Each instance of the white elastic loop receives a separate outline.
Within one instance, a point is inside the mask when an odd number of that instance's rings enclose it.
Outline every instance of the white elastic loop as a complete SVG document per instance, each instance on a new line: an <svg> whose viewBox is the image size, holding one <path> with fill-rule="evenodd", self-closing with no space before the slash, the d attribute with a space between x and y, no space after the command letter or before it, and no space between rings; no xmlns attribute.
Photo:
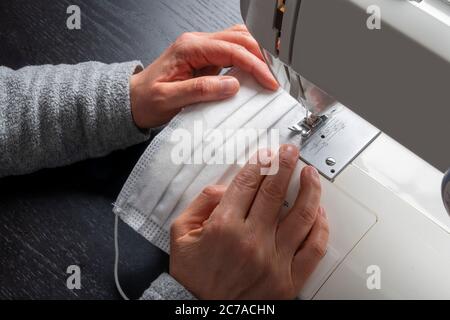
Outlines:
<svg viewBox="0 0 450 320"><path fill-rule="evenodd" d="M119 215L118 211L115 215L114 237L115 251L114 273L114 278L116 287L119 293L124 300L130 300L126 294L124 292L121 287L118 275L119 261L119 250L118 231Z"/></svg>

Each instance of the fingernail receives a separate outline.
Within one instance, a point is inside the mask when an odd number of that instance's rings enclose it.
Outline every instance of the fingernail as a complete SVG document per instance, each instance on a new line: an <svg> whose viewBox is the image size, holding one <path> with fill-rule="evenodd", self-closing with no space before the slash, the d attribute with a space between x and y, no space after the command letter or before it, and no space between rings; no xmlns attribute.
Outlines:
<svg viewBox="0 0 450 320"><path fill-rule="evenodd" d="M238 87L235 79L227 78L221 78L220 84L222 96L227 97L235 95L238 90Z"/></svg>
<svg viewBox="0 0 450 320"><path fill-rule="evenodd" d="M272 153L270 149L263 149L265 150L260 150L258 154L258 160L262 166L269 166L271 162L272 158Z"/></svg>
<svg viewBox="0 0 450 320"><path fill-rule="evenodd" d="M278 80L272 79L272 85L273 91L274 91L278 90L280 86L278 82L276 81Z"/></svg>
<svg viewBox="0 0 450 320"><path fill-rule="evenodd" d="M327 217L325 209L322 207L320 207L320 214L323 218L327 219Z"/></svg>
<svg viewBox="0 0 450 320"><path fill-rule="evenodd" d="M319 180L319 174L316 168L315 168L311 166L309 166L308 169L308 174L309 174L311 178Z"/></svg>

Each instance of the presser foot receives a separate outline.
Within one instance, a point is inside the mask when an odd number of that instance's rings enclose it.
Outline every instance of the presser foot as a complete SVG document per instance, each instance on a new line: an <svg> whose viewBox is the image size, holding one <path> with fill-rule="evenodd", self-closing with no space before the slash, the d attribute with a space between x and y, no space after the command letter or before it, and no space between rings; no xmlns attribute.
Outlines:
<svg viewBox="0 0 450 320"><path fill-rule="evenodd" d="M319 116L310 115L312 116L306 117L300 122L295 125L292 126L288 129L295 133L301 135L303 139L307 139L311 136L324 125L328 119L329 118L325 115Z"/></svg>
<svg viewBox="0 0 450 320"><path fill-rule="evenodd" d="M379 136L380 131L369 123L342 105L338 104L326 115L318 116L311 115L305 117L303 120L288 128L295 135L301 137L299 146L301 150L300 155L301 160L307 164L314 166L328 180L332 181L368 146Z"/></svg>

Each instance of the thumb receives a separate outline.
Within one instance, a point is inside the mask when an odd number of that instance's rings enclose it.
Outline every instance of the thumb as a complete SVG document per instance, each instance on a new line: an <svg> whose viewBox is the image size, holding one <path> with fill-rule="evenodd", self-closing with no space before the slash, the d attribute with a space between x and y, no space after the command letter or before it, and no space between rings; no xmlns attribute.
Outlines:
<svg viewBox="0 0 450 320"><path fill-rule="evenodd" d="M171 232L173 237L176 239L181 237L194 230L201 228L204 221L206 221L220 202L226 190L226 186L210 186L205 188L189 206L175 221L172 226Z"/></svg>
<svg viewBox="0 0 450 320"><path fill-rule="evenodd" d="M201 102L224 100L233 96L239 91L240 86L239 82L236 78L229 76L205 76L184 81L169 83L165 84L168 95L168 100L167 102L171 109L179 109L189 105Z"/></svg>

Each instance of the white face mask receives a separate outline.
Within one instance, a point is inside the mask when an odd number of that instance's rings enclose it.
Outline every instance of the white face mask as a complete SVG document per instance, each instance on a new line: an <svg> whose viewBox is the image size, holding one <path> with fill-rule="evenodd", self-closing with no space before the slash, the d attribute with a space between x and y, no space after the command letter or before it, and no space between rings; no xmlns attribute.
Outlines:
<svg viewBox="0 0 450 320"><path fill-rule="evenodd" d="M169 252L169 238L168 233L171 223L203 189L206 185L217 184L227 184L253 152L260 148L262 140L273 133L280 138L280 143L285 143L290 134L288 128L293 119L302 119L302 111L288 94L281 90L274 93L266 91L256 84L252 78L237 71L230 72L241 81L241 92L234 98L223 102L204 104L189 108L180 114L156 137L139 161L124 187L117 200L115 210L124 221L150 241L165 251ZM246 140L249 150L234 151L234 158L229 161L223 157L214 157L214 159L223 159L222 164L205 164L208 157L202 150L209 143L198 139L201 133L194 137L200 123L205 137L213 138L215 133L222 133L222 139L215 139L215 149L221 149L225 156L231 153L224 149L233 147L237 137L236 132L248 129L255 131L255 135ZM175 163L173 155L180 146L181 140L174 141L175 137L182 136L176 131L182 129L181 133L190 134L192 147L185 146L188 152L184 152L184 163L191 163L202 158L194 164L183 164ZM207 133L210 129L215 129L213 133ZM279 146L271 144L274 150Z"/></svg>
<svg viewBox="0 0 450 320"><path fill-rule="evenodd" d="M261 147L268 147L277 152L278 145L288 143L300 146L301 138L291 132L288 128L297 121L305 117L305 112L286 91L269 92L260 87L251 76L236 70L230 72L241 82L241 90L236 97L223 102L202 104L188 108L177 116L153 141L141 158L126 183L115 204L114 212L125 222L152 243L169 254L170 241L169 232L171 223L206 186L217 184L228 185L236 174L249 158ZM374 216L330 182L323 180L323 206L328 211L331 233L328 253L305 287L301 297L310 298L315 294L337 265L350 251L376 221ZM248 139L248 148L242 148L234 153L232 159L224 164L206 164L203 160L198 164L187 164L189 159L194 163L199 153L201 160L220 159L217 155L222 153L228 155L231 147L240 135L240 130L246 129L261 129ZM294 202L300 187L300 170L306 165L300 161L293 176L282 214L286 213ZM213 139L215 152L214 157L206 153L199 152L217 133L223 133L220 139ZM199 122L207 132L199 139L195 136ZM193 138L180 143L182 136L190 136ZM277 136L276 143L270 139L273 132ZM187 152L178 152L187 146ZM333 230L339 230L339 234L335 234Z"/></svg>

